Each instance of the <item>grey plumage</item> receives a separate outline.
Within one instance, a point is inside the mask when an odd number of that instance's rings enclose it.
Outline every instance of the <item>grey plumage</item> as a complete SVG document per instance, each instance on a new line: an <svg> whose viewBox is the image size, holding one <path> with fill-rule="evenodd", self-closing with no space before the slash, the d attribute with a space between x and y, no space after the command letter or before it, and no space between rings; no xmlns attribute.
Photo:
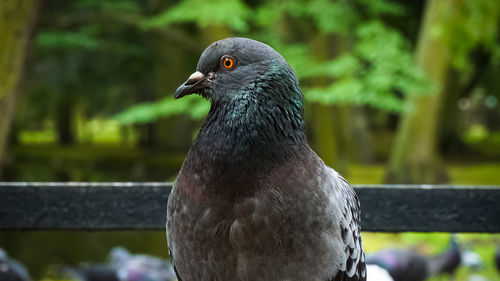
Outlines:
<svg viewBox="0 0 500 281"><path fill-rule="evenodd" d="M160 258L148 255L140 254L133 255L125 249L121 247L114 247L110 254L110 266L115 269L119 280L122 281L175 281L175 275L173 267L168 261Z"/></svg>
<svg viewBox="0 0 500 281"><path fill-rule="evenodd" d="M310 281L367 280L360 230L360 205L352 187L339 174L329 167L310 149L304 136L303 97L296 76L284 58L266 44L243 38L229 38L214 43L205 50L198 63L197 70L176 92L176 98L196 92L211 101L211 110L188 154L180 171L169 199L167 217L167 236L170 252L180 281ZM230 70L222 65L227 57L235 60Z"/></svg>
<svg viewBox="0 0 500 281"><path fill-rule="evenodd" d="M26 267L16 260L8 256L6 252L0 247L0 280L5 281L32 281L26 268Z"/></svg>
<svg viewBox="0 0 500 281"><path fill-rule="evenodd" d="M109 258L109 263L105 264L86 264L78 267L72 266L61 266L62 271L68 275L73 279L81 281L174 281L176 279L173 267L168 261L157 257L141 254L132 254L123 247L115 247L110 251Z"/></svg>
<svg viewBox="0 0 500 281"><path fill-rule="evenodd" d="M88 264L90 265L78 266L60 266L59 269L64 275L68 277L72 280L81 281L119 281L116 269L107 264Z"/></svg>

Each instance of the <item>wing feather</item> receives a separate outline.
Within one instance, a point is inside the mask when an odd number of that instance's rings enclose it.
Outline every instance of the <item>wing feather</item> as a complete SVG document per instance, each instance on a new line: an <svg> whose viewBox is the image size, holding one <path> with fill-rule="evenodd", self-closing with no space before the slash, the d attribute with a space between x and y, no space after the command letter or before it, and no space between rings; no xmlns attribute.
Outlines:
<svg viewBox="0 0 500 281"><path fill-rule="evenodd" d="M332 169L331 172L334 173L334 184L338 189L340 195L339 202L342 210L342 214L339 227L342 240L344 244L345 260L341 265L337 274L331 281L339 281L343 280L348 281L366 281L366 272L365 257L362 245L360 223L360 204L357 196L350 184L339 174Z"/></svg>
<svg viewBox="0 0 500 281"><path fill-rule="evenodd" d="M182 281L182 279L179 274L175 265L174 258L172 255L172 253L170 249L168 249L170 257L171 262L174 269L175 274L177 278L177 281Z"/></svg>

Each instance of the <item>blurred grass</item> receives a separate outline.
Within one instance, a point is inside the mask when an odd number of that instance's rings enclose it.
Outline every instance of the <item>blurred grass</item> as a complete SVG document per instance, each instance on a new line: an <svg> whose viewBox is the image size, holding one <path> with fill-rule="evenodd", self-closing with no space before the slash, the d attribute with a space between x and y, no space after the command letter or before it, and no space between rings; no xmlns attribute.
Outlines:
<svg viewBox="0 0 500 281"><path fill-rule="evenodd" d="M173 181L186 155L177 153L168 155L163 151L152 151L140 149L127 145L110 145L106 144L94 145L60 146L53 144L32 144L28 146L17 146L10 149L16 159L16 181L62 181L66 180L79 181ZM64 175L63 179L56 177L60 174Z"/></svg>
<svg viewBox="0 0 500 281"><path fill-rule="evenodd" d="M138 140L138 133L133 130L131 126L120 125L118 121L112 119L96 118L90 120L86 120L77 115L74 128L78 142L88 144L90 143L100 145L98 144L119 145L125 143L129 145L136 145ZM50 122L44 122L41 127L36 130L21 130L19 133L19 142L24 145L41 144L57 144L57 136L53 126L55 125Z"/></svg>
<svg viewBox="0 0 500 281"><path fill-rule="evenodd" d="M472 164L454 163L450 163L448 164L451 180L450 184L457 185L500 185L500 162L496 163L476 163ZM377 165L351 165L346 177L351 184L382 184L384 175L384 170L385 166L381 164Z"/></svg>
<svg viewBox="0 0 500 281"><path fill-rule="evenodd" d="M500 163L489 163L487 164L472 164L452 165L449 170L452 181L453 184L474 185L480 184L483 185L500 185Z"/></svg>

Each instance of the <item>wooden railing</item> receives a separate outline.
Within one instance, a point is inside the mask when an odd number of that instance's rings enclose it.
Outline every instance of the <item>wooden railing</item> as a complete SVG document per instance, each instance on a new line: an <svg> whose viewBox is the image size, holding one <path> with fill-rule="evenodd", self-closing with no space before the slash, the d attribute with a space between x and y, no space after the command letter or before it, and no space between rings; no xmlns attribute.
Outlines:
<svg viewBox="0 0 500 281"><path fill-rule="evenodd" d="M165 225L167 200L173 183L44 183L0 182L0 230L163 230ZM359 185L354 187L361 201L362 211L362 231L384 232L500 232L500 186L402 185Z"/></svg>

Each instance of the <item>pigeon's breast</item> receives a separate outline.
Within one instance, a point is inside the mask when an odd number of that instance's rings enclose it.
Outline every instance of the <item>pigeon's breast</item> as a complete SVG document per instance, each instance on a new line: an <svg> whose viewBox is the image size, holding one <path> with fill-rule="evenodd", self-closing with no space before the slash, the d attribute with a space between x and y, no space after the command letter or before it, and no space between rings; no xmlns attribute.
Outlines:
<svg viewBox="0 0 500 281"><path fill-rule="evenodd" d="M251 195L232 201L201 199L177 185L174 189L169 199L167 229L168 242L178 271L183 281L195 281L281 280L295 281L312 280L325 281L339 260L338 253L341 252L340 235L335 227L338 210L331 203L328 192L320 189L308 188L302 183L294 188L285 189L268 187ZM318 182L311 185L319 186Z"/></svg>

